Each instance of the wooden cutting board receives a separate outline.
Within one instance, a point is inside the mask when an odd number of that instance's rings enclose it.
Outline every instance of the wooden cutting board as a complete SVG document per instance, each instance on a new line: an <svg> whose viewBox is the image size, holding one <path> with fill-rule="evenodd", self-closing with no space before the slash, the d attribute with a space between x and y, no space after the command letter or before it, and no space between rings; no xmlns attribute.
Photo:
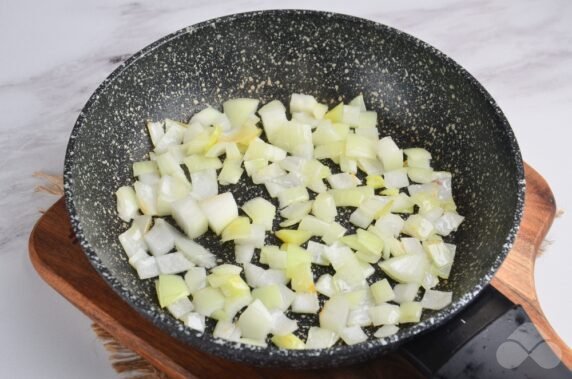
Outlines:
<svg viewBox="0 0 572 379"><path fill-rule="evenodd" d="M174 378L198 377L203 378L253 378L285 378L294 376L298 378L364 378L419 377L420 373L398 354L392 353L363 364L330 370L298 371L257 368L229 361L198 351L160 331L122 300L93 269L76 240L68 219L63 198L55 203L38 221L31 234L29 242L30 258L35 268L43 279L78 308L112 335L122 344L142 356L161 371ZM524 216L514 247L493 280L492 285L515 303L522 305L544 338L552 343L561 351L563 361L568 367L572 367L572 355L570 349L558 336L547 321L540 307L534 284L534 264L541 244L553 221L556 207L553 195L546 181L530 166L526 166L527 187Z"/></svg>

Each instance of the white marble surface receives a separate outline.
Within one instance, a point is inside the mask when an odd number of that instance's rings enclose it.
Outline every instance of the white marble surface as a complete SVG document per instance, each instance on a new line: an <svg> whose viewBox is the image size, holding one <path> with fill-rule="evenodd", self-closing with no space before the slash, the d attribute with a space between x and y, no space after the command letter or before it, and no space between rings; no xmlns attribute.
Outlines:
<svg viewBox="0 0 572 379"><path fill-rule="evenodd" d="M221 1L211 0L155 2L151 1L0 0L0 152L0 210L0 280L3 296L0 305L0 377L37 378L110 378L116 376L107 362L107 356L89 328L89 321L38 278L27 258L27 238L41 208L49 206L55 198L32 192L37 181L30 175L39 170L57 174L61 172L67 139L79 111L97 85L114 69L118 60L135 52L163 35L197 22L222 15L249 10L284 7L286 2L251 0ZM572 345L571 303L569 291L572 286L572 255L569 250L572 206L572 161L570 157L572 101L572 3L568 0L528 1L385 1L319 1L288 1L288 7L329 10L376 20L412 34L439 48L473 73L495 97L515 130L525 159L542 173L551 184L560 208L569 211L556 221L549 235L552 243L537 263L536 278L540 300L549 320L565 341Z"/></svg>

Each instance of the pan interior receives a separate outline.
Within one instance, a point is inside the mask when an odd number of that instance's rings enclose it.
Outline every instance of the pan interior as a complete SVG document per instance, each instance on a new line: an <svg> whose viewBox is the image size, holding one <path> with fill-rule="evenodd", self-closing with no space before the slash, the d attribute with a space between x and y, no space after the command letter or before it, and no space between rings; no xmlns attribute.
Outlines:
<svg viewBox="0 0 572 379"><path fill-rule="evenodd" d="M400 147L424 147L432 153L435 168L452 172L455 199L466 220L455 236L457 255L450 279L438 288L454 292L453 305L439 312L424 312L422 325L405 326L389 342L390 346L439 322L472 298L489 279L508 251L520 217L523 187L522 163L514 137L503 115L479 84L462 69L436 50L407 35L387 27L351 17L306 11L268 11L222 18L180 31L143 50L121 67L98 89L80 116L70 139L65 171L67 201L73 224L82 245L95 267L127 301L169 333L207 351L252 363L297 366L330 366L363 357L385 348L379 340L350 347L341 346L326 352L284 352L269 346L267 350L224 343L188 330L157 307L152 280L140 281L128 263L116 238L127 226L116 217L114 192L119 186L133 183L131 163L143 159L151 147L144 124L147 119L173 118L184 121L207 104L220 108L225 100L238 97L254 97L266 102L277 98L287 104L291 93L307 93L331 105L363 93L368 109L378 111L380 134L392 136ZM264 188L245 182L230 188L240 204L256 196L268 197ZM214 236L206 236L200 241L225 260L233 261L232 244L221 245ZM300 356L317 356L311 363L298 360ZM306 325L316 321L308 316L302 323Z"/></svg>

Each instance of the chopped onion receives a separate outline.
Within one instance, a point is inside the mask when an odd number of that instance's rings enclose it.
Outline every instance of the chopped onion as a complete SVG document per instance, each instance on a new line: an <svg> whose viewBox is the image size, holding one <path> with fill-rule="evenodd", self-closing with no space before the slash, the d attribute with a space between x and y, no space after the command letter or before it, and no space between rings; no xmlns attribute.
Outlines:
<svg viewBox="0 0 572 379"><path fill-rule="evenodd" d="M271 315L268 310L260 300L254 300L242 313L238 319L237 324L241 331L242 336L256 340L265 340L273 326L273 320Z"/></svg>
<svg viewBox="0 0 572 379"><path fill-rule="evenodd" d="M305 349L305 345L303 341L293 334L289 334L281 336L279 335L272 336L271 341L278 347L284 349L289 349L298 350Z"/></svg>
<svg viewBox="0 0 572 379"><path fill-rule="evenodd" d="M385 338L397 333L399 331L399 327L398 327L394 325L384 325L378 329L374 334L375 338Z"/></svg>
<svg viewBox="0 0 572 379"><path fill-rule="evenodd" d="M345 296L334 296L325 302L319 316L320 327L339 333L345 328L349 312L349 303Z"/></svg>
<svg viewBox="0 0 572 379"><path fill-rule="evenodd" d="M312 326L309 330L306 342L306 349L320 349L332 347L336 343L339 338L338 334L331 330L324 328Z"/></svg>
<svg viewBox="0 0 572 379"><path fill-rule="evenodd" d="M134 189L130 186L124 186L119 188L116 192L117 200L117 209L119 217L124 221L128 222L136 216L138 215L139 206L138 205L136 195Z"/></svg>
<svg viewBox="0 0 572 379"><path fill-rule="evenodd" d="M395 299L395 294L386 278L382 280L378 281L370 286L370 288L372 295L375 300L376 304L381 304Z"/></svg>
<svg viewBox="0 0 572 379"><path fill-rule="evenodd" d="M182 298L189 296L190 292L183 278L177 275L159 275L159 276L156 282L156 289L160 306L163 308L168 306L172 304Z"/></svg>
<svg viewBox="0 0 572 379"><path fill-rule="evenodd" d="M296 313L303 313L316 314L320 309L318 298L316 293L296 293L294 299L292 303L292 311Z"/></svg>
<svg viewBox="0 0 572 379"><path fill-rule="evenodd" d="M246 214L251 218L253 223L258 224L264 226L266 230L271 230L276 211L276 207L268 201L260 197L258 197L248 201L241 207Z"/></svg>
<svg viewBox="0 0 572 379"><path fill-rule="evenodd" d="M400 304L399 309L399 323L415 323L420 321L422 310L421 304L418 302L411 301L413 302L405 302Z"/></svg>
<svg viewBox="0 0 572 379"><path fill-rule="evenodd" d="M174 302L167 306L168 311L175 317L178 319L183 319L184 316L190 312L193 311L194 307L192 303L188 297L183 297L178 300Z"/></svg>
<svg viewBox="0 0 572 379"><path fill-rule="evenodd" d="M161 274L174 274L184 272L190 269L193 265L183 254L179 252L168 254L156 257L156 262L158 267Z"/></svg>
<svg viewBox="0 0 572 379"><path fill-rule="evenodd" d="M369 308L369 315L371 319L374 326L384 325L389 324L397 324L400 319L400 306L396 305L385 303Z"/></svg>
<svg viewBox="0 0 572 379"><path fill-rule="evenodd" d="M425 309L439 310L444 308L452 302L452 292L447 292L428 289L425 292L420 304Z"/></svg>
<svg viewBox="0 0 572 379"><path fill-rule="evenodd" d="M220 235L223 229L233 220L238 216L238 208L231 192L227 192L202 200L199 204L200 207L207 219L210 227L217 235Z"/></svg>
<svg viewBox="0 0 572 379"><path fill-rule="evenodd" d="M172 250L175 246L175 238L170 229L166 226L166 222L161 219L156 219L154 225L143 237L147 246L148 246L151 253L155 256L159 256L167 253Z"/></svg>
<svg viewBox="0 0 572 379"><path fill-rule="evenodd" d="M378 141L377 148L377 155L381 161L383 165L385 171L389 171L399 169L403 167L403 154L402 150L400 150L391 137L385 137Z"/></svg>
<svg viewBox="0 0 572 379"><path fill-rule="evenodd" d="M234 99L230 100L223 103L223 107L224 113L228 118L233 128L237 128L242 126L246 122L248 118L256 112L260 100L241 98Z"/></svg>
<svg viewBox="0 0 572 379"><path fill-rule="evenodd" d="M380 268L393 279L401 283L421 283L428 266L428 260L426 256L422 254L409 254L391 258L379 264Z"/></svg>
<svg viewBox="0 0 572 379"><path fill-rule="evenodd" d="M350 326L345 328L340 331L340 336L346 344L351 345L363 342L367 340L367 336L359 326Z"/></svg>
<svg viewBox="0 0 572 379"><path fill-rule="evenodd" d="M193 294L197 291L201 289L206 287L206 269L203 267L192 267L187 270L184 279L191 294Z"/></svg>

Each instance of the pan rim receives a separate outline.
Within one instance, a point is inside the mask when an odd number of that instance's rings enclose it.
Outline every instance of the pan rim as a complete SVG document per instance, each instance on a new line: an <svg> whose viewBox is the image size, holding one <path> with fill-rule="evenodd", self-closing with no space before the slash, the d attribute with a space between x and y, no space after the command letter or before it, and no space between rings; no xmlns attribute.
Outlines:
<svg viewBox="0 0 572 379"><path fill-rule="evenodd" d="M498 105L485 88L464 68L438 49L411 35L389 26L369 20L349 15L322 11L289 9L275 9L240 13L211 19L176 31L154 42L140 50L116 68L97 88L82 109L72 129L65 155L64 170L64 184L65 200L72 227L83 251L94 268L121 298L156 326L173 337L196 349L232 360L259 366L319 368L336 366L365 360L384 351L393 350L406 341L445 323L474 299L489 283L511 249L518 231L524 207L525 186L524 167L518 143L508 121ZM426 320L409 327L398 334L385 339L369 340L361 344L346 346L336 346L328 349L316 350L288 350L273 348L262 348L221 340L210 335L206 338L201 334L176 327L179 322L173 319L158 323L157 306L136 296L128 289L103 265L96 252L84 235L80 218L76 208L73 189L74 183L73 172L76 141L82 127L88 122L87 114L100 95L128 68L149 53L172 40L216 24L223 24L246 18L282 15L301 15L313 17L327 17L342 21L357 23L400 37L425 49L466 79L480 94L495 113L507 139L516 170L517 190L513 224L497 257L485 275L481 277L474 287L451 305Z"/></svg>

